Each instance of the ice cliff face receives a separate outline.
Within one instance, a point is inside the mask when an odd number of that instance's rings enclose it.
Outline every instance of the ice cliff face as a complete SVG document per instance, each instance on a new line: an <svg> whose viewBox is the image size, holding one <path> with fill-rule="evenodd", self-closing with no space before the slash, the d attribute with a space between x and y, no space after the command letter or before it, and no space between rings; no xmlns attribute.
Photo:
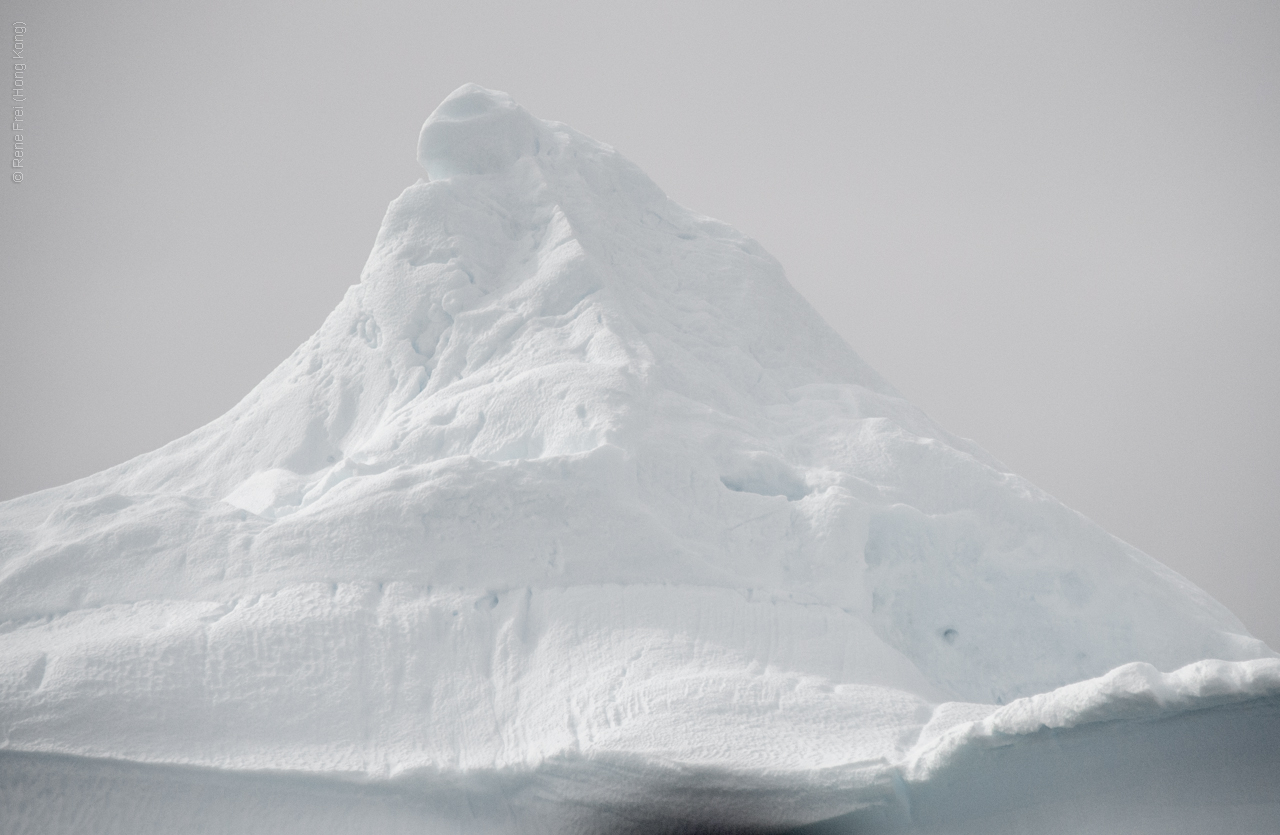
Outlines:
<svg viewBox="0 0 1280 835"><path fill-rule="evenodd" d="M166 447L79 482L0 504L0 721L5 749L237 769L281 770L429 783L543 774L556 763L610 760L642 775L695 766L725 774L839 773L847 790L871 762L902 763L942 701L968 701L971 720L1001 704L1143 662L1165 673L1205 658L1242 662L1274 655L1206 594L941 429L894 393L789 286L777 261L732 228L679 207L616 151L559 124L534 119L506 95L469 85L449 96L424 125L417 156L429 176L392 201L363 274L318 332L226 415ZM537 791L605 807L627 792L593 783L587 768ZM1274 661L1261 660L1238 692L1265 692ZM848 801L827 800L821 813L848 811ZM816 819L816 807L777 820Z"/></svg>

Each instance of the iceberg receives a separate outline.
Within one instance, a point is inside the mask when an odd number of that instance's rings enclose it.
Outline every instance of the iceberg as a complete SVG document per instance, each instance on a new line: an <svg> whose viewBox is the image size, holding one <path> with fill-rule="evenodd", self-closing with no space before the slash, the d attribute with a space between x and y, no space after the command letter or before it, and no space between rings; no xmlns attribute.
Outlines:
<svg viewBox="0 0 1280 835"><path fill-rule="evenodd" d="M865 364L787 282L780 264L734 228L678 206L617 151L562 124L536 119L505 94L468 84L451 94L424 123L416 154L427 175L391 202L364 271L320 329L226 414L183 438L97 475L0 504L0 817L18 833L690 832L1280 832L1280 658L1205 592L1014 474L974 444L946 433Z"/></svg>

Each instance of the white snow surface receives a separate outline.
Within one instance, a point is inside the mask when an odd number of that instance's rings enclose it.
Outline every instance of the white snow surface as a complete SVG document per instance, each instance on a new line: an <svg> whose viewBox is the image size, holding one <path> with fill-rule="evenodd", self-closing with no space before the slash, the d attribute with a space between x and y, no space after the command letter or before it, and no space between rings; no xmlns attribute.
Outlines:
<svg viewBox="0 0 1280 835"><path fill-rule="evenodd" d="M505 806L503 815L440 799L430 813L467 831L583 831L691 814L758 827L797 825L854 811L904 785L924 786L958 757L1048 730L1170 717L1280 699L1280 659L1207 594L1014 474L976 446L944 432L864 364L788 284L778 263L739 231L678 206L618 152L563 125L534 119L508 96L468 84L444 100L422 129L417 156L428 175L391 202L364 272L319 330L226 415L167 446L86 479L0 504L0 754L195 768L195 773L304 775L440 798L455 790ZM9 800L34 795L11 780Z"/></svg>

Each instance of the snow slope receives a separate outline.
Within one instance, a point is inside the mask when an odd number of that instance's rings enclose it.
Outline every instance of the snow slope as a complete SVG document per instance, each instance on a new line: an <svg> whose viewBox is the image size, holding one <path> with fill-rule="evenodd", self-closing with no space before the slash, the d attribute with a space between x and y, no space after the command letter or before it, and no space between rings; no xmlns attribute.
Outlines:
<svg viewBox="0 0 1280 835"><path fill-rule="evenodd" d="M677 206L614 149L526 112L505 95L469 85L453 93L424 124L417 155L428 175L391 203L363 274L318 332L226 415L163 448L78 482L0 504L0 797L31 832L93 824L87 831L322 831L394 831L398 825L470 832L617 831L621 822L781 827L874 808L882 826L913 826L882 810L906 808L966 757L1040 732L1233 711L1260 726L1274 726L1280 659L1205 593L1011 473L980 449L941 430L865 365L787 283L779 264L736 230Z"/></svg>

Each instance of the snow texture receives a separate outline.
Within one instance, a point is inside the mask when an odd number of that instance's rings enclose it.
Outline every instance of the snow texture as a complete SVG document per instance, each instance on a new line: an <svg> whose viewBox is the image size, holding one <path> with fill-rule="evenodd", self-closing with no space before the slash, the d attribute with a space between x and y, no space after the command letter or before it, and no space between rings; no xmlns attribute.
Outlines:
<svg viewBox="0 0 1280 835"><path fill-rule="evenodd" d="M1232 774L1278 773L1280 747L1227 743L1280 737L1280 659L1205 593L934 424L863 363L788 284L778 263L737 230L678 206L618 152L561 124L534 119L508 96L468 84L451 95L423 125L417 157L428 175L391 203L363 274L316 334L223 417L169 445L86 479L0 504L0 802L16 832L550 832L763 830L828 820L827 831L942 831L929 821L984 820L975 831L1090 831L1058 828L1084 758L1106 759L1136 782L1179 745L1223 749ZM1240 777L1220 819L1280 832L1280 794ZM995 801L1009 776L1039 775L1023 806ZM1196 785L1205 770L1191 763L1159 785ZM1174 832L1195 814L1144 815ZM1178 790L1150 807L1175 810L1195 792Z"/></svg>

